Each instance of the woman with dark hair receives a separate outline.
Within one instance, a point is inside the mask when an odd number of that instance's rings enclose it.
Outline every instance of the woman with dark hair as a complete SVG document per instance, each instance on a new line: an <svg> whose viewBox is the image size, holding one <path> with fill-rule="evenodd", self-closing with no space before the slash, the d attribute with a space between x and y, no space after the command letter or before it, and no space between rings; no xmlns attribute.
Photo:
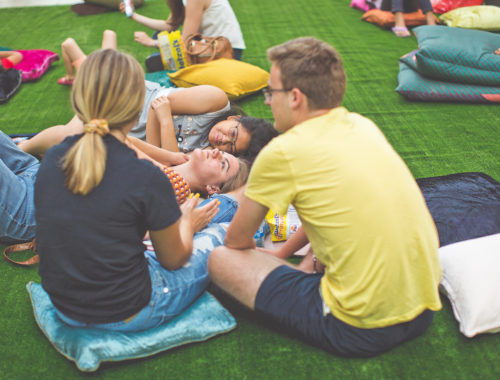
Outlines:
<svg viewBox="0 0 500 380"><path fill-rule="evenodd" d="M147 120L145 124L145 140L151 144L175 152L182 152L186 153L196 148L217 148L226 152L245 157L252 161L265 144L278 134L271 123L267 120L240 115L232 108L226 94L220 89L213 86L206 85L180 89L160 89L150 104L149 111L143 110L141 120L131 132L132 137L144 138L143 121L147 114Z"/></svg>
<svg viewBox="0 0 500 380"><path fill-rule="evenodd" d="M195 149L216 148L222 151L243 157L251 162L262 148L269 141L279 134L268 120L239 115L230 103L224 91L216 87L208 85L197 86L189 88L164 88L157 83L145 81L146 94L139 119L128 135L146 141L155 146L163 148L169 152L169 165L181 164L187 160L185 153L191 152ZM24 151L34 155L40 156L51 146L60 142L68 135L83 132L83 123L76 115L68 124L56 126L46 129L30 139L23 141L19 145Z"/></svg>

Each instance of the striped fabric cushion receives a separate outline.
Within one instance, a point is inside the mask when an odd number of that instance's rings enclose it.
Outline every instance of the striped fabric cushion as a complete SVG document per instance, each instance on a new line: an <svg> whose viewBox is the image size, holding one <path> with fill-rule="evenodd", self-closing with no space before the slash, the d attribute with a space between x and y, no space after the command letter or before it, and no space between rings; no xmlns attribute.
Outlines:
<svg viewBox="0 0 500 380"><path fill-rule="evenodd" d="M400 69L398 77L399 86L395 89L399 94L410 100L431 101L478 103L500 103L500 86L488 86L458 83L449 82L432 79L423 76L414 70L415 64L411 55L407 55L406 57L400 60Z"/></svg>
<svg viewBox="0 0 500 380"><path fill-rule="evenodd" d="M418 72L427 77L439 80L470 84L500 86L500 56L493 53L500 47L500 35L483 31L471 30L441 26L423 26L413 29L417 37L419 48L415 55L415 61Z"/></svg>

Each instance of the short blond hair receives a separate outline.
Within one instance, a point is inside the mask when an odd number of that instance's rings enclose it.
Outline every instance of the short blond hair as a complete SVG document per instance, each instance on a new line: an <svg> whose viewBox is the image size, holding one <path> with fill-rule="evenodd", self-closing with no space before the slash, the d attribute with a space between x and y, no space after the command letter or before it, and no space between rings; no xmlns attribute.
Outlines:
<svg viewBox="0 0 500 380"><path fill-rule="evenodd" d="M340 55L332 46L325 42L312 37L301 37L267 49L267 57L272 63L276 63L280 70L283 88L288 89L297 88L307 96L310 109L329 109L341 106L346 86L346 77Z"/></svg>
<svg viewBox="0 0 500 380"><path fill-rule="evenodd" d="M78 70L73 86L71 99L76 115L86 124L95 119L105 119L110 129L120 129L138 119L144 101L145 91L144 73L138 62L130 55L111 49L101 49L89 55ZM104 174L106 162L106 149L101 136L97 133L84 133L77 143L73 145L63 158L63 169L66 176L66 184L71 191L76 194L86 195L100 183Z"/></svg>
<svg viewBox="0 0 500 380"><path fill-rule="evenodd" d="M239 163L239 167L237 173L222 184L220 186L220 193L227 193L237 189L245 185L248 179L249 173L249 166L246 160L241 158L237 158Z"/></svg>

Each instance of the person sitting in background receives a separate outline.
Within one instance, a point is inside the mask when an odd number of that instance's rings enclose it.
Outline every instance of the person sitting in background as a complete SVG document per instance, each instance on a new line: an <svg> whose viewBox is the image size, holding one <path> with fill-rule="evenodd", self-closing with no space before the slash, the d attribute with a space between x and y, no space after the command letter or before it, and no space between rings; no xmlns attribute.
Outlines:
<svg viewBox="0 0 500 380"><path fill-rule="evenodd" d="M198 33L210 37L225 36L230 42L233 49L234 59L240 60L246 47L238 20L228 0L165 0L171 12L167 20L153 19L139 14L134 11L130 18L135 21L145 26L158 31L173 31L183 25L182 34L184 41L189 35ZM134 37L136 41L146 46L153 47L158 47L157 39L149 37L145 32L135 32ZM121 11L125 14L125 6L122 2L120 6Z"/></svg>
<svg viewBox="0 0 500 380"><path fill-rule="evenodd" d="M59 78L57 82L62 85L72 86L74 80L76 71L77 71L87 56L81 49L73 38L67 38L61 45L62 55L66 73L63 77ZM117 40L116 33L111 30L106 30L103 32L102 45L102 49L112 49L116 50L117 46Z"/></svg>
<svg viewBox="0 0 500 380"><path fill-rule="evenodd" d="M408 37L411 35L406 25L403 13L414 12L420 8L426 17L427 25L434 25L436 24L432 6L430 0L383 0L381 8L383 10L390 10L394 15L395 26L392 29L394 34L399 37Z"/></svg>

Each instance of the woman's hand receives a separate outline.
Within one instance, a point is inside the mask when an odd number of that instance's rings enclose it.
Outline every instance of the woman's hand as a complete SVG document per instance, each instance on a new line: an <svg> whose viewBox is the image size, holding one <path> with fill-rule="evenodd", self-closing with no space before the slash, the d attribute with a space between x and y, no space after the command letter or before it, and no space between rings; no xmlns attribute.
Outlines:
<svg viewBox="0 0 500 380"><path fill-rule="evenodd" d="M188 161L189 161L189 155L186 154L181 152L170 152L171 156L171 159L168 165L166 166L173 166L180 165Z"/></svg>
<svg viewBox="0 0 500 380"><path fill-rule="evenodd" d="M124 15L125 13L125 5L123 1L121 1L120 4L120 10ZM135 12L135 7L132 0L130 0L130 7L132 8L132 12Z"/></svg>
<svg viewBox="0 0 500 380"><path fill-rule="evenodd" d="M171 118L172 117L171 110L171 105L169 100L167 96L160 96L152 101L151 103L151 107L155 112L159 120L163 118L169 117Z"/></svg>
<svg viewBox="0 0 500 380"><path fill-rule="evenodd" d="M138 32L134 32L134 40L147 47L157 47L157 41L152 38L144 32L142 31L136 31Z"/></svg>
<svg viewBox="0 0 500 380"><path fill-rule="evenodd" d="M191 225L194 232L198 232L208 225L218 212L219 210L219 200L213 200L205 205L201 207L196 207L199 200L198 196L195 196L188 199L185 203L180 206L182 213L182 217Z"/></svg>

